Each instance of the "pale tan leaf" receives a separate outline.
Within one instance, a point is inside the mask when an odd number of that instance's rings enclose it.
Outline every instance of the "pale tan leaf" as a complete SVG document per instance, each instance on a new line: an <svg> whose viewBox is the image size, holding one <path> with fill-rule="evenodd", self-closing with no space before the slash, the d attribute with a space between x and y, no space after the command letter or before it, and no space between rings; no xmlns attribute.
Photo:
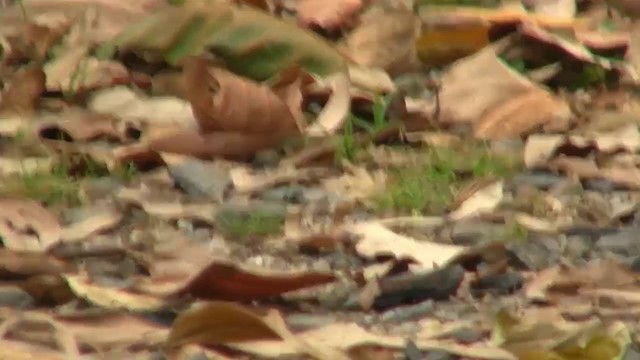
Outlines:
<svg viewBox="0 0 640 360"><path fill-rule="evenodd" d="M346 230L356 235L361 237L356 244L356 250L360 255L368 257L375 257L381 255L392 255L397 258L412 259L416 260L421 268L430 269L445 264L451 259L465 250L465 247L452 245L441 244L424 241L418 241L409 237L398 234L375 222L357 224L347 227Z"/></svg>
<svg viewBox="0 0 640 360"><path fill-rule="evenodd" d="M503 198L503 189L504 185L503 181L495 179L488 179L485 181L474 181L466 190L461 191L452 212L448 214L448 218L454 221L492 211L499 205Z"/></svg>
<svg viewBox="0 0 640 360"><path fill-rule="evenodd" d="M88 237L113 228L119 224L123 217L121 212L114 208L102 208L97 212L82 220L69 224L62 229L61 241L66 242L70 242L79 241L88 238Z"/></svg>
<svg viewBox="0 0 640 360"><path fill-rule="evenodd" d="M71 289L77 296L84 299L93 304L107 309L116 310L147 311L159 310L168 304L164 300L154 296L136 293L123 289L105 287L92 283L90 279L83 275L65 275L65 278Z"/></svg>

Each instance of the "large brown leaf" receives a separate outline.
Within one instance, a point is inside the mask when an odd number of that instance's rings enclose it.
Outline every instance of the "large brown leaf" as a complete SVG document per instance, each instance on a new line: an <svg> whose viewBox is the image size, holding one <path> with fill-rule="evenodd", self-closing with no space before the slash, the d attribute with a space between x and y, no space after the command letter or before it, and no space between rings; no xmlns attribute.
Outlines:
<svg viewBox="0 0 640 360"><path fill-rule="evenodd" d="M269 88L261 85L250 80L241 78L229 72L219 68L209 68L206 59L199 57L190 57L184 63L184 83L187 97L191 104L193 112L199 124L201 131L207 132L223 131L259 134L277 137L299 133L295 119L286 103Z"/></svg>

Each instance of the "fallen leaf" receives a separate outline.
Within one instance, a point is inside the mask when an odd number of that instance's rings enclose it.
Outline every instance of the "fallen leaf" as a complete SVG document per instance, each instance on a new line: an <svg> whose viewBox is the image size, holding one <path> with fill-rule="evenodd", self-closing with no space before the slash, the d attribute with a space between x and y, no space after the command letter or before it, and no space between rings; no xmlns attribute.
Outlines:
<svg viewBox="0 0 640 360"><path fill-rule="evenodd" d="M93 92L88 102L88 109L99 114L109 114L123 121L129 121L133 122L140 121L146 122L155 127L159 126L186 129L197 129L197 123L193 116L190 105L187 101L173 97L163 96L146 97L138 94L124 86L117 86L115 87L101 90Z"/></svg>
<svg viewBox="0 0 640 360"><path fill-rule="evenodd" d="M296 120L286 103L270 89L257 83L238 77L231 73L219 68L209 68L206 59L192 57L185 60L184 67L184 82L188 98L200 129L203 133L218 132L237 132L251 134L260 134L264 137L274 137L274 143L288 136L293 136L299 133ZM239 103L243 99L251 99L250 102L243 101Z"/></svg>
<svg viewBox="0 0 640 360"><path fill-rule="evenodd" d="M112 229L118 225L123 218L123 214L115 208L102 208L95 212L85 219L67 225L62 229L61 240L63 242L73 242L82 240L104 231Z"/></svg>
<svg viewBox="0 0 640 360"><path fill-rule="evenodd" d="M318 347L340 349L344 351L367 344L387 348L398 349L406 347L406 340L403 336L393 335L381 335L370 332L355 323L343 322L335 322L335 323L311 330L296 334L298 338L308 344L312 344ZM429 333L421 333L421 337L415 340L416 347L425 351L441 351L465 357L493 360L514 360L517 358L509 352L494 346L484 345L471 345L467 346L458 344L450 340L429 340ZM248 353L269 358L279 358L299 354L299 349L285 341L273 340L256 340L227 344L229 346Z"/></svg>
<svg viewBox="0 0 640 360"><path fill-rule="evenodd" d="M168 6L167 1L151 0L145 0L134 3L123 1L95 0L23 0L20 4L16 4L4 10L0 16L0 34L11 33L24 22L23 10L28 14L30 19L35 19L35 23L46 23L46 19L56 18L63 21L67 21L79 18L85 15L88 10L94 9L98 17L97 25L92 29L90 38L92 43L98 43L112 39L127 26L136 21L142 19L154 10Z"/></svg>
<svg viewBox="0 0 640 360"><path fill-rule="evenodd" d="M10 340L2 339L0 342L0 358L16 360L32 360L36 359L47 360L62 360L66 358L64 353L34 344Z"/></svg>
<svg viewBox="0 0 640 360"><path fill-rule="evenodd" d="M39 275L59 275L72 269L68 264L49 255L35 252L26 252L14 251L3 248L0 251L0 277L5 278L28 278Z"/></svg>
<svg viewBox="0 0 640 360"><path fill-rule="evenodd" d="M154 296L132 292L125 289L104 287L94 283L85 275L74 275L68 274L64 277L75 295L93 304L106 309L115 310L144 311L152 311L164 308L167 304L163 299Z"/></svg>
<svg viewBox="0 0 640 360"><path fill-rule="evenodd" d="M120 189L116 195L117 198L125 203L140 206L148 215L168 220L187 219L196 219L211 224L215 223L215 219L217 212L217 206L210 204L184 204L171 201L154 200L151 196L135 189L128 189Z"/></svg>
<svg viewBox="0 0 640 360"><path fill-rule="evenodd" d="M230 176L235 190L239 193L248 194L257 193L266 189L280 185L296 182L300 182L325 178L330 172L327 168L310 168L298 169L290 167L286 167L260 172L255 172L243 167L236 167L230 171Z"/></svg>
<svg viewBox="0 0 640 360"><path fill-rule="evenodd" d="M49 314L43 312L25 311L20 311L19 313L9 314L8 318L5 319L0 327L0 338L6 337L7 333L23 324L29 327L47 325L47 331L54 345L58 348L65 354L65 358L72 359L78 359L80 356L79 346L73 336L65 326Z"/></svg>
<svg viewBox="0 0 640 360"><path fill-rule="evenodd" d="M356 166L345 162L345 166L348 172L340 176L329 178L323 181L324 187L331 191L354 201L359 201L367 199L373 194L383 191L387 181L387 175L385 171L381 170L377 170L371 172L364 168Z"/></svg>
<svg viewBox="0 0 640 360"><path fill-rule="evenodd" d="M490 179L480 179L471 183L468 187L460 191L457 198L451 206L452 210L447 217L454 221L492 211L499 205L503 197L503 181L489 178Z"/></svg>
<svg viewBox="0 0 640 360"><path fill-rule="evenodd" d="M0 237L5 247L13 250L26 251L45 251L60 240L62 232L58 219L50 212L35 201L24 199L14 199L6 198L0 200Z"/></svg>
<svg viewBox="0 0 640 360"><path fill-rule="evenodd" d="M245 301L259 299L277 295L287 292L329 283L336 279L333 274L325 274L314 272L288 273L261 273L254 271L250 272L239 268L233 265L219 262L213 262L199 272L185 285L173 295L178 296L189 294L199 299Z"/></svg>
<svg viewBox="0 0 640 360"><path fill-rule="evenodd" d="M476 137L491 138L512 137L530 133L536 129L545 126L560 127L564 124L568 124L571 114L569 106L511 69L497 58L494 47L487 48L455 63L445 72L441 80L442 85L440 94L441 120L446 123L467 123L472 124ZM538 112L522 112L523 107L534 106L539 109L541 105L545 106Z"/></svg>
<svg viewBox="0 0 640 360"><path fill-rule="evenodd" d="M349 34L344 41L345 48L348 58L358 65L381 68L392 74L401 70L406 72L407 66L415 66L417 57L415 42L418 35L420 22L414 13L405 9L386 9L377 11L373 11L363 17L361 25Z"/></svg>
<svg viewBox="0 0 640 360"><path fill-rule="evenodd" d="M203 134L197 131L185 130L178 130L170 132L157 136L144 137L141 145L137 145L132 150L118 156L121 162L125 163L129 160L135 161L138 157L143 163L145 159L151 162L159 157L159 153L169 153L192 156L204 160L211 160L219 158L231 160L245 161L249 159L259 151L273 146L279 143L279 137L266 136L262 133L252 133L220 131Z"/></svg>
<svg viewBox="0 0 640 360"><path fill-rule="evenodd" d="M531 8L534 13L541 15L546 15L551 17L566 18L573 18L576 14L577 9L576 6L576 0L526 0L525 3Z"/></svg>
<svg viewBox="0 0 640 360"><path fill-rule="evenodd" d="M398 259L403 258L414 259L419 265L420 269L431 269L435 266L441 266L462 252L466 248L461 246L449 245L420 241L393 232L381 225L375 222L361 223L347 227L345 230L362 238L357 241L355 248L360 255L371 258L383 255L392 255Z"/></svg>
<svg viewBox="0 0 640 360"><path fill-rule="evenodd" d="M475 124L474 129L475 136L480 139L515 138L523 134L527 134L544 127L549 124L560 128L568 126L568 121L572 114L570 109L565 101L557 98L545 91L540 89L535 89L504 102L495 108L487 111ZM534 112L526 111L533 108L537 110Z"/></svg>
<svg viewBox="0 0 640 360"><path fill-rule="evenodd" d="M349 360L347 356L339 350L308 343L292 334L287 328L280 314L273 309L262 313L233 303L217 302L209 302L189 311L182 313L175 321L167 340L167 347L174 347L190 343L200 343L212 345L219 344L242 346L246 343L257 340L274 339L282 339L285 343L294 347L298 352L310 355L315 359L324 360ZM251 348L251 344L245 347Z"/></svg>
<svg viewBox="0 0 640 360"><path fill-rule="evenodd" d="M335 30L346 26L353 22L355 15L359 12L363 5L362 0L334 0L330 1L322 0L303 0L298 4L296 8L298 20L301 25L307 27L317 26L322 29L329 30Z"/></svg>
<svg viewBox="0 0 640 360"><path fill-rule="evenodd" d="M446 65L454 61L472 54L480 50L489 44L489 35L490 25L488 22L481 19L465 16L445 15L436 13L432 16L428 15L421 17L423 23L421 32L416 41L417 54L422 62L432 66L441 66Z"/></svg>
<svg viewBox="0 0 640 360"><path fill-rule="evenodd" d="M57 321L66 327L79 343L90 347L98 351L107 351L115 348L149 346L161 344L166 338L169 332L169 329L137 316L131 314L121 313L104 313L93 315L57 315Z"/></svg>
<svg viewBox="0 0 640 360"><path fill-rule="evenodd" d="M14 114L23 115L32 113L42 93L45 89L45 75L41 68L34 66L30 66L19 70L14 76L12 80L0 95L0 115L5 115Z"/></svg>
<svg viewBox="0 0 640 360"><path fill-rule="evenodd" d="M78 110L72 110L68 111L64 111L56 121L46 121L39 125L37 129L38 136L42 139L59 140L63 139L73 141L84 142L102 140L121 142L125 140L125 136L118 127L114 118L107 115L101 115L89 112Z"/></svg>
<svg viewBox="0 0 640 360"><path fill-rule="evenodd" d="M68 50L62 55L47 63L43 69L46 75L46 89L50 91L60 91L70 93L78 93L119 84L128 84L131 80L129 73L126 67L116 61L102 60L87 55L88 50L81 48Z"/></svg>
<svg viewBox="0 0 640 360"><path fill-rule="evenodd" d="M194 1L179 7L171 7L157 12L143 22L131 26L111 42L102 48L109 51L115 48L122 52L143 49L161 54L171 63L181 62L187 56L200 54L205 47L223 59L231 72L255 80L260 81L272 78L282 71L297 65L320 81L329 85L333 93L313 124L306 129L306 133L313 136L324 135L335 132L347 117L350 108L349 83L346 63L328 42L312 33L304 30L291 23L274 17L260 10L245 6L237 7L224 2L205 3ZM243 41L236 41L234 35L230 39L228 34L238 34ZM171 28L166 27L167 22L173 24Z"/></svg>

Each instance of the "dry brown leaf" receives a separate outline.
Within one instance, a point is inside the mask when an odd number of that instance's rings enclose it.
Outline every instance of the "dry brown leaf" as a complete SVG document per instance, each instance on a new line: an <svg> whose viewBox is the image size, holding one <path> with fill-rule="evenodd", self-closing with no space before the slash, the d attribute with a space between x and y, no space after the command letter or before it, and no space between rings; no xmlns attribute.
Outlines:
<svg viewBox="0 0 640 360"><path fill-rule="evenodd" d="M324 187L331 191L341 195L349 199L356 201L364 200L368 198L373 194L384 190L387 180L387 173L383 170L377 170L370 172L366 168L355 166L346 162L344 165L348 172L340 176L329 178L323 181Z"/></svg>
<svg viewBox="0 0 640 360"><path fill-rule="evenodd" d="M184 204L173 201L168 201L154 200L150 194L145 194L143 191L134 189L122 189L115 195L118 199L126 203L139 206L148 214L165 220L194 219L206 222L214 225L217 211L217 206L213 204Z"/></svg>
<svg viewBox="0 0 640 360"><path fill-rule="evenodd" d="M70 24L67 20L56 24L39 24L30 22L22 25L20 31L13 36L8 37L7 41L9 48L3 50L7 53L3 55L3 60L10 61L22 58L28 58L38 60L44 60L50 48L58 42L64 33L69 29Z"/></svg>
<svg viewBox="0 0 640 360"><path fill-rule="evenodd" d="M25 324L34 325L48 325L47 332L51 332L51 338L54 345L62 351L67 359L80 359L80 353L79 347L73 336L65 326L49 314L42 312L37 312L33 311L27 312L21 311L9 315L0 326L0 339L6 337L8 333L15 327Z"/></svg>
<svg viewBox="0 0 640 360"><path fill-rule="evenodd" d="M69 274L64 277L75 295L86 300L91 303L106 309L117 310L144 311L151 311L158 310L168 305L163 299L154 296L132 292L126 289L104 287L91 282L91 280L85 275L71 275Z"/></svg>
<svg viewBox="0 0 640 360"><path fill-rule="evenodd" d="M87 106L90 111L101 114L109 114L125 122L130 122L135 124L140 122L154 130L158 127L167 128L175 128L197 130L197 123L194 118L189 103L184 100L168 96L161 96L147 97L135 92L127 87L123 86L117 86L111 88L99 90L92 93Z"/></svg>
<svg viewBox="0 0 640 360"><path fill-rule="evenodd" d="M259 192L269 188L293 182L300 182L312 180L318 180L327 176L332 170L325 168L309 168L299 169L288 167L278 168L258 173L251 171L247 168L243 167L238 167L230 170L230 176L235 190L239 193L249 194Z"/></svg>
<svg viewBox="0 0 640 360"><path fill-rule="evenodd" d="M116 141L120 142L124 140L125 136L118 128L115 119L107 115L103 115L82 111L66 111L60 114L61 120L57 121L45 122L37 127L37 133L41 139L60 140L62 139L81 142L99 140Z"/></svg>
<svg viewBox="0 0 640 360"><path fill-rule="evenodd" d="M510 98L498 106L489 110L475 123L474 132L475 138L484 139L516 138L524 134L529 134L540 128L544 128L545 125L550 124L557 128L562 127L568 128L568 119L572 116L571 111L566 102L541 89L534 89L516 97ZM566 126L558 125L566 122ZM530 109L537 109L531 112Z"/></svg>
<svg viewBox="0 0 640 360"><path fill-rule="evenodd" d="M71 270L71 267L65 263L49 255L41 253L12 251L3 247L0 251L0 277L7 278L27 278L39 275L58 275Z"/></svg>
<svg viewBox="0 0 640 360"><path fill-rule="evenodd" d="M407 70L418 63L415 43L420 27L420 21L414 13L406 9L379 9L363 17L361 25L348 35L345 41L345 51L349 59L358 65L381 68L392 74Z"/></svg>
<svg viewBox="0 0 640 360"><path fill-rule="evenodd" d="M446 71L441 80L442 84L440 95L441 115L441 121L448 123L468 123L472 124L478 136L488 135L492 138L526 133L537 127L544 126L560 126L568 123L571 113L567 104L555 99L544 100L551 96L527 79L511 69L497 58L494 48L490 46L476 54L456 62ZM528 123L520 123L521 113L516 116L506 117L518 109L521 104L529 101L537 105L540 101L547 106L548 111L534 112L526 111ZM527 95L535 90L535 95ZM432 113L432 109L427 109L428 113ZM526 95L523 99L514 100Z"/></svg>
<svg viewBox="0 0 640 360"><path fill-rule="evenodd" d="M279 137L299 134L299 129L291 111L283 100L273 93L271 89L247 79L241 78L234 74L219 68L209 68L207 60L203 58L191 57L184 62L184 82L188 97L201 131L205 133L216 132L222 132L260 134L264 137Z"/></svg>
<svg viewBox="0 0 640 360"><path fill-rule="evenodd" d="M412 259L418 262L420 269L429 269L446 264L450 260L465 250L465 247L452 245L441 244L424 241L418 241L409 237L398 234L375 222L361 223L347 227L345 230L357 236L361 237L356 244L355 249L360 255L371 258L382 255L392 255L398 259Z"/></svg>
<svg viewBox="0 0 640 360"><path fill-rule="evenodd" d="M89 346L98 351L107 351L115 348L156 345L162 343L166 338L169 332L169 329L130 314L122 313L104 313L93 315L75 315L65 316L59 315L56 320L65 326L74 336L78 343Z"/></svg>
<svg viewBox="0 0 640 360"><path fill-rule="evenodd" d="M209 160L220 157L232 160L246 160L260 150L277 145L282 138L256 133L232 132L221 131L203 134L199 132L186 130L176 130L175 132L144 140L145 144L135 152L130 152L125 156L120 156L121 161L141 159L153 159L159 156L158 153L165 152L191 156L205 160Z"/></svg>
<svg viewBox="0 0 640 360"><path fill-rule="evenodd" d="M57 218L50 212L35 201L24 199L0 199L0 234L4 246L12 250L25 251L45 251L60 240L62 231Z"/></svg>
<svg viewBox="0 0 640 360"><path fill-rule="evenodd" d="M244 301L253 300L274 296L287 292L329 283L336 279L333 274L312 272L292 273L267 273L261 274L257 272L242 270L234 265L217 262L213 262L203 269L182 288L175 293L176 297L188 294L199 299Z"/></svg>
<svg viewBox="0 0 640 360"><path fill-rule="evenodd" d="M15 4L3 10L0 16L0 35L15 33L16 29L20 29L19 25L24 22L23 9L35 23L48 23L53 19L59 21L65 21L74 20L85 16L88 10L94 9L98 17L96 23L90 34L91 44L99 43L110 40L119 33L127 26L143 18L152 11L169 5L166 1L158 0L146 0L133 2L125 1L97 0L22 0L19 4Z"/></svg>
<svg viewBox="0 0 640 360"><path fill-rule="evenodd" d="M423 23L421 32L416 42L416 46L419 58L423 63L437 67L449 64L456 60L470 55L480 50L490 44L489 33L491 29L491 23L480 18L465 16L457 16L454 14L442 14L435 11L433 14L427 13L420 17Z"/></svg>
<svg viewBox="0 0 640 360"><path fill-rule="evenodd" d="M118 209L106 207L101 209L97 212L82 220L67 225L62 229L61 240L63 242L70 242L79 241L113 228L119 224L123 217L122 213Z"/></svg>
<svg viewBox="0 0 640 360"><path fill-rule="evenodd" d="M39 67L33 66L20 69L13 77L12 80L0 96L0 115L15 114L21 115L32 113L42 93L45 89L45 74Z"/></svg>
<svg viewBox="0 0 640 360"><path fill-rule="evenodd" d="M311 344L318 348L326 348L339 349L345 351L367 344L388 348L398 349L406 347L406 338L398 335L383 335L375 334L366 330L354 323L338 322L297 334L297 338L302 340L307 344ZM438 350L468 358L494 360L516 360L516 357L507 351L494 346L484 345L462 345L450 340L430 340L431 335L426 331L420 333L420 337L414 340L417 347L422 350ZM273 340L257 340L241 343L227 344L229 346L245 352L269 358L278 358L295 355L301 353L298 349L285 341Z"/></svg>
<svg viewBox="0 0 640 360"><path fill-rule="evenodd" d="M640 18L640 5L637 1L633 0L608 0L608 2L611 6L619 11L621 15L632 18L632 19L636 19Z"/></svg>
<svg viewBox="0 0 640 360"><path fill-rule="evenodd" d="M276 339L280 336L265 321L265 315L243 306L228 302L209 302L202 304L196 304L196 308L182 313L176 320L167 339L167 346L172 347L192 343L201 343L213 345L236 341L264 339Z"/></svg>
<svg viewBox="0 0 640 360"><path fill-rule="evenodd" d="M107 60L101 60L87 55L88 50L83 48L68 49L63 55L48 63L43 67L46 75L46 89L50 91L79 92L121 84L128 84L131 80L128 69L118 62Z"/></svg>
<svg viewBox="0 0 640 360"><path fill-rule="evenodd" d="M62 360L67 359L64 353L42 346L34 344L3 339L0 342L0 359L25 360Z"/></svg>
<svg viewBox="0 0 640 360"><path fill-rule="evenodd" d="M544 15L552 17L563 18L573 18L576 14L576 0L527 0L523 2L530 7L531 7L533 12L540 15Z"/></svg>
<svg viewBox="0 0 640 360"><path fill-rule="evenodd" d="M209 302L181 314L174 323L167 340L167 346L174 347L191 343L212 344L223 344L239 348L251 349L253 341L277 339L294 348L296 353L306 354L318 360L349 360L348 356L339 350L320 344L312 344L298 337L290 332L280 314L274 310L261 312L232 303L220 302Z"/></svg>
<svg viewBox="0 0 640 360"><path fill-rule="evenodd" d="M363 5L362 0L303 0L297 6L297 15L299 23L306 27L316 26L322 29L329 30L333 30L345 27L353 22L356 14L359 12Z"/></svg>
<svg viewBox="0 0 640 360"><path fill-rule="evenodd" d="M454 221L492 211L499 205L503 197L503 181L491 177L486 179L479 179L469 184L465 189L461 190L451 206L451 212L447 217Z"/></svg>

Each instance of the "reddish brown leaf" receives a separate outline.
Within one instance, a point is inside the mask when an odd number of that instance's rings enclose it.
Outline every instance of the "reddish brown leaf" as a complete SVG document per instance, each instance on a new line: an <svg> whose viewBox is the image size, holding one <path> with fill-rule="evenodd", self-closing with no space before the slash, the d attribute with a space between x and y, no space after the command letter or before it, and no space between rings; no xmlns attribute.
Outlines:
<svg viewBox="0 0 640 360"><path fill-rule="evenodd" d="M331 274L307 273L284 275L266 275L247 272L229 264L214 263L204 269L183 288L175 294L179 296L189 294L198 298L209 299L241 301L248 301L278 295L286 292L328 283L335 280L335 276Z"/></svg>

